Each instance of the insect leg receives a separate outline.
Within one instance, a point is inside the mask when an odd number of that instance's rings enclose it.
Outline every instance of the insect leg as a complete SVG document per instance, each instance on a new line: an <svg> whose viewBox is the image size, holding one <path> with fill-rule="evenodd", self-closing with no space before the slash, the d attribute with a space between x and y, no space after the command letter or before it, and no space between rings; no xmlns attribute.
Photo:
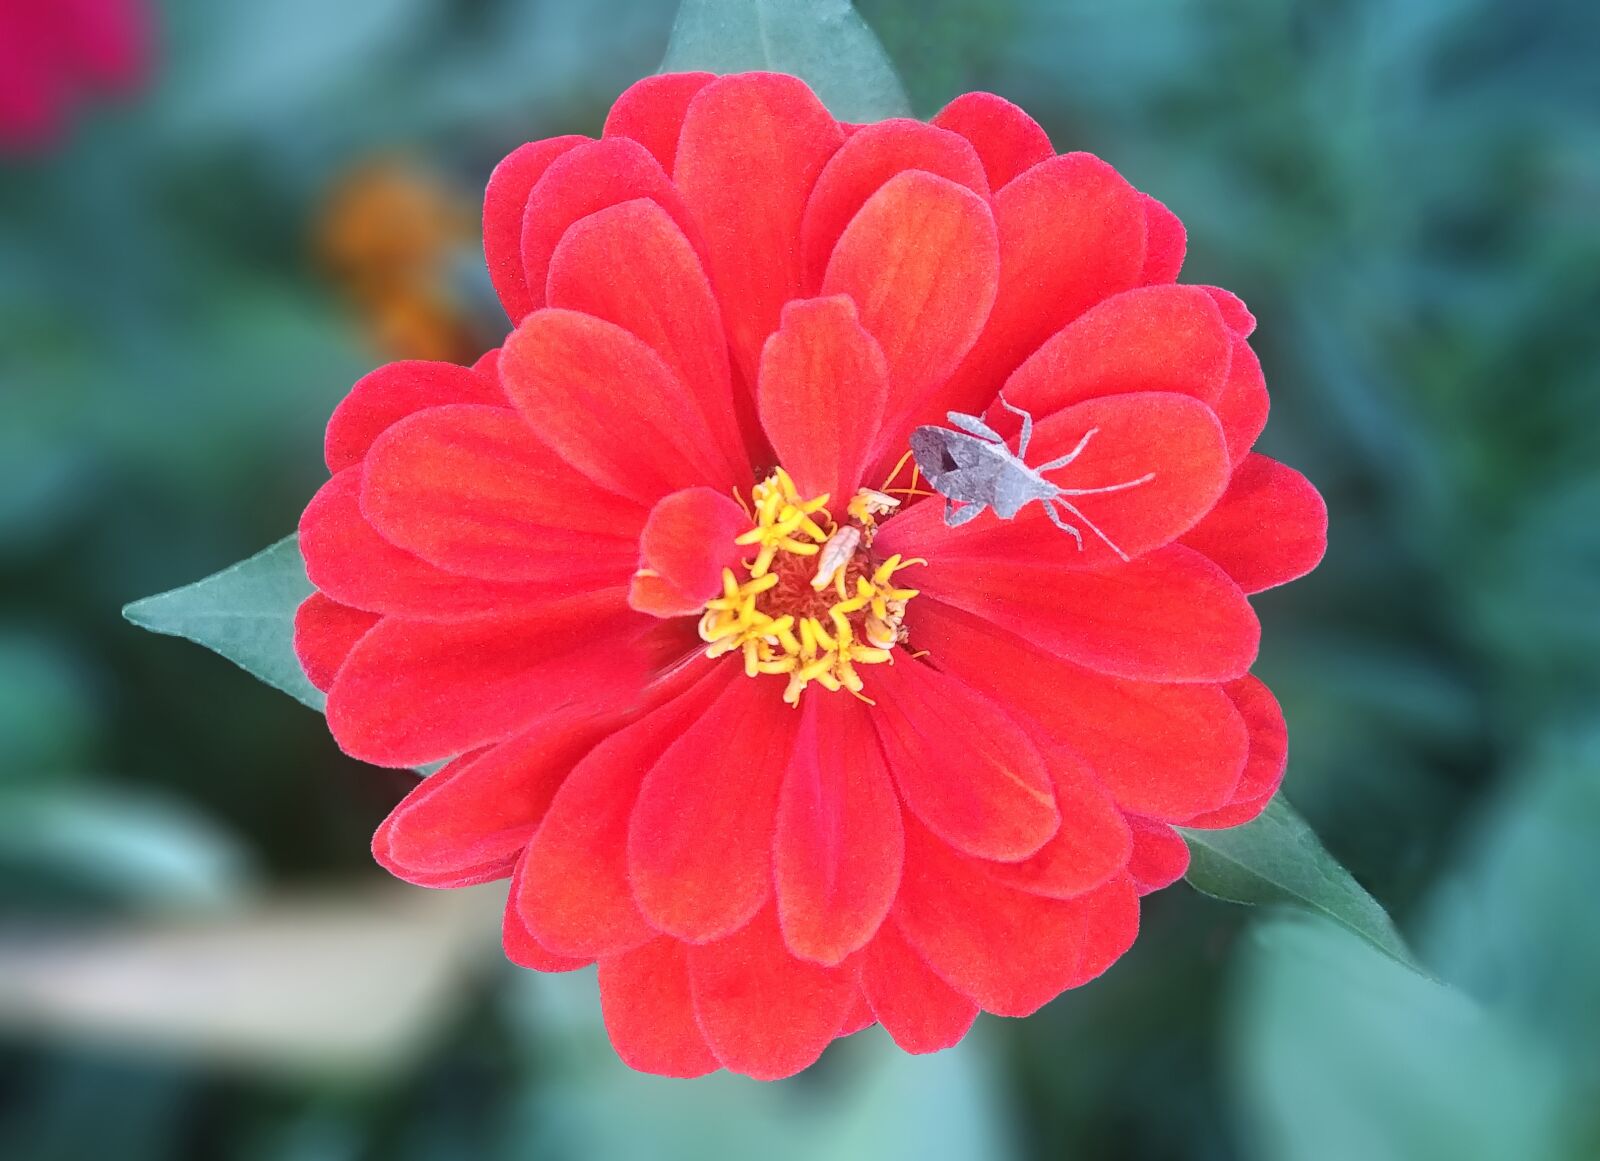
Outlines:
<svg viewBox="0 0 1600 1161"><path fill-rule="evenodd" d="M1025 459L1028 446L1031 440L1033 425L1033 418L1027 410L1014 406L1004 399L1003 394L998 394L997 399L1003 407L1015 414L1020 416L1023 421L1016 454L1018 459Z"/></svg>
<svg viewBox="0 0 1600 1161"><path fill-rule="evenodd" d="M1065 455L1033 469L1041 473L1057 469L1073 462L1085 449L1091 440L1098 432L1099 428L1090 428L1084 435L1073 449Z"/></svg>
<svg viewBox="0 0 1600 1161"><path fill-rule="evenodd" d="M1118 546L1084 514L1077 508L1066 500L1056 497L1053 502L1059 504L1076 518L1125 562L1132 559ZM1054 510L1047 504L1047 508L1054 514ZM1079 537L1079 546L1082 547L1082 541Z"/></svg>
<svg viewBox="0 0 1600 1161"><path fill-rule="evenodd" d="M959 509L955 509L954 502L947 498L944 517L947 527L958 527L970 521L980 515L987 505L974 502L966 504Z"/></svg>
<svg viewBox="0 0 1600 1161"><path fill-rule="evenodd" d="M1044 507L1050 519L1057 527L1070 534L1076 541L1080 551L1082 551L1083 543L1080 531L1075 527L1064 520L1049 501L1045 501Z"/></svg>
<svg viewBox="0 0 1600 1161"><path fill-rule="evenodd" d="M947 420L954 426L968 433L1004 446L1006 441L1001 436L978 417L952 411L947 413Z"/></svg>

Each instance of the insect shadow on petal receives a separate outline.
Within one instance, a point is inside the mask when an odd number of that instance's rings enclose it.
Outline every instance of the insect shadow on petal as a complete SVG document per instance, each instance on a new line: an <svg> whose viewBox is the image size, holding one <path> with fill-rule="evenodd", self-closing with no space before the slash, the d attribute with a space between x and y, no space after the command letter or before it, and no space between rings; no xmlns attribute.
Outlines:
<svg viewBox="0 0 1600 1161"><path fill-rule="evenodd" d="M1082 525L1125 561L1131 559L1069 499L1132 489L1155 479L1154 471L1125 482L1090 488L1063 488L1044 478L1044 474L1072 463L1083 453L1100 429L1090 428L1069 453L1046 463L1030 467L1024 460L1034 427L1031 414L1000 397L1000 404L1023 420L1016 453L1011 452L1004 438L979 417L957 412L947 412L947 419L957 430L931 426L918 427L911 433L910 442L915 461L933 489L945 499L945 523L952 528L965 524L990 508L1000 519L1013 519L1024 506L1038 500L1056 526L1073 537L1082 551ZM1062 516L1063 511L1079 523L1070 523Z"/></svg>

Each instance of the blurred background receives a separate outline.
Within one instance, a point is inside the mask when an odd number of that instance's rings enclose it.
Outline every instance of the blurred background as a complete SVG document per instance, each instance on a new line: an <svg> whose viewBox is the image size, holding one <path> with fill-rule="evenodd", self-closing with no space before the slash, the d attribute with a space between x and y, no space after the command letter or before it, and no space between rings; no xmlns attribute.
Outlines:
<svg viewBox="0 0 1600 1161"><path fill-rule="evenodd" d="M603 1041L591 972L540 978L501 961L492 893L423 891L394 884L369 861L368 836L412 778L342 759L317 716L199 648L131 629L120 605L211 573L285 534L321 477L320 427L357 375L394 356L470 358L500 336L478 249L476 204L493 161L527 138L598 131L610 100L662 57L672 0L169 0L0 0L0 1157L17 1161L451 1161L456 1158L644 1158L1573 1159L1600 1157L1600 169L1600 10L1586 0L858 0L926 117L959 91L988 87L1028 107L1061 147L1095 151L1174 208L1190 229L1185 280L1227 285L1252 305L1275 410L1262 449L1306 471L1329 499L1333 539L1320 571L1257 602L1268 632L1259 671L1281 696L1292 732L1288 793L1365 886L1389 906L1436 980L1414 975L1321 926L1211 901L1180 885L1149 900L1141 942L1103 979L1022 1022L986 1018L956 1051L901 1057L876 1028L842 1043L797 1080L669 1082L630 1074Z"/></svg>

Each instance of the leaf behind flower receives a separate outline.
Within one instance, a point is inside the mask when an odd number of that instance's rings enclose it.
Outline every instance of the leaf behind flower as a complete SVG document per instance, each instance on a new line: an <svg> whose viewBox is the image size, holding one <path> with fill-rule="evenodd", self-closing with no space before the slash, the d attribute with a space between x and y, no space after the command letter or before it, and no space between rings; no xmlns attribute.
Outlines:
<svg viewBox="0 0 1600 1161"><path fill-rule="evenodd" d="M865 122L910 115L909 99L883 46L848 0L683 0L673 26L661 72L703 71L724 74L746 71L770 71L790 74L808 82L834 116L842 121Z"/></svg>

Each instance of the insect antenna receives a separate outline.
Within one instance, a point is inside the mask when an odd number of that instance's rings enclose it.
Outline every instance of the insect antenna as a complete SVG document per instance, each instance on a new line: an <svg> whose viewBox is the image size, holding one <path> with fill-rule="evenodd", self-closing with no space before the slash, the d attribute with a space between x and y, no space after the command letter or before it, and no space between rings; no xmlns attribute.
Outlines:
<svg viewBox="0 0 1600 1161"><path fill-rule="evenodd" d="M1149 472L1139 478L1121 483L1086 489L1060 489L1059 494L1063 495L1078 496L1100 494L1126 490L1149 482L1155 478L1155 472Z"/></svg>
<svg viewBox="0 0 1600 1161"><path fill-rule="evenodd" d="M1132 559L1085 515L1076 506L1065 500L1057 497L1052 501L1059 504L1076 519L1082 522L1085 527L1104 543L1121 559L1126 563ZM1081 535L1074 529L1070 529L1078 540L1080 552L1082 548Z"/></svg>

